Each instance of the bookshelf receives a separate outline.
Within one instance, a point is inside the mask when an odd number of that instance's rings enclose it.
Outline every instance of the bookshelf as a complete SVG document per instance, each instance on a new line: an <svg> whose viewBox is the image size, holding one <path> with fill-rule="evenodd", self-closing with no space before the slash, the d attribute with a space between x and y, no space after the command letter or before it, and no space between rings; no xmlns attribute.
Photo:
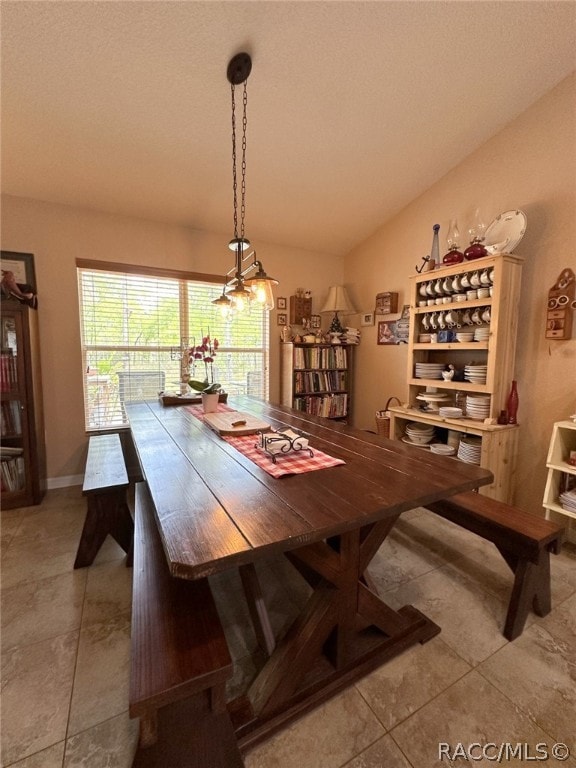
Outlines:
<svg viewBox="0 0 576 768"><path fill-rule="evenodd" d="M281 400L282 404L307 413L325 418L346 420L351 416L351 396L353 351L351 345L309 344L286 342L281 344Z"/></svg>
<svg viewBox="0 0 576 768"><path fill-rule="evenodd" d="M0 335L1 346L0 353L0 488L2 509L39 504L45 492L46 467L38 331L38 312L13 300L3 300L1 304Z"/></svg>

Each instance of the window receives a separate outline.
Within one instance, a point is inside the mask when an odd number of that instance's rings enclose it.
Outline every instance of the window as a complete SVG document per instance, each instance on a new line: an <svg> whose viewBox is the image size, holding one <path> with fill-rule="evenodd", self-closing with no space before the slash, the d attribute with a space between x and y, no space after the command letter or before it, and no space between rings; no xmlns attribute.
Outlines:
<svg viewBox="0 0 576 768"><path fill-rule="evenodd" d="M213 378L230 394L252 394L266 398L268 394L268 350L269 328L268 313L253 306L249 312L226 321L210 302L222 293L222 278L203 275L198 280L167 271L134 268L77 260L84 381L85 420L86 430L101 430L127 425L124 404L132 400L156 399L161 390L178 392L180 388L182 351L208 333L220 343L213 367ZM190 371L192 378L204 380L204 365Z"/></svg>

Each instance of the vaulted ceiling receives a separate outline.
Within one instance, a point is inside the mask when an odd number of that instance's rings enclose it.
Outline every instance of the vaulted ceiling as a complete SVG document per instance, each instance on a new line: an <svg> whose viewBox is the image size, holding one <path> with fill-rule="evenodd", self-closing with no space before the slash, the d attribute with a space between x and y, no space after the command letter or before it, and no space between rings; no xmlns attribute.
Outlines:
<svg viewBox="0 0 576 768"><path fill-rule="evenodd" d="M333 254L346 253L576 68L576 5L572 2L378 1L184 2L34 2L2 1L2 192L190 226L232 236L232 187L230 91L225 71L230 57L243 49L251 54L254 64L248 82L248 148L246 233L257 247L258 239Z"/></svg>

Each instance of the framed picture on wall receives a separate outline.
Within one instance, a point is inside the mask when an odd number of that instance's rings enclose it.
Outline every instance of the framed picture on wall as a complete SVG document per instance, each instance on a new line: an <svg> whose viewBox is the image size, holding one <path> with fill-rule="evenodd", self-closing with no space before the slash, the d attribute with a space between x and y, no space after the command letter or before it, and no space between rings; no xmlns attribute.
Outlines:
<svg viewBox="0 0 576 768"><path fill-rule="evenodd" d="M278 297L276 301L276 308L279 310L286 310L287 308L287 301L286 297Z"/></svg>
<svg viewBox="0 0 576 768"><path fill-rule="evenodd" d="M34 262L34 258L33 254L7 251L1 251L2 268L2 272L9 271L13 273L17 284L27 285L30 286L32 291L36 292L36 283Z"/></svg>
<svg viewBox="0 0 576 768"><path fill-rule="evenodd" d="M279 326L283 326L287 325L287 314L283 313L277 315L277 325Z"/></svg>
<svg viewBox="0 0 576 768"><path fill-rule="evenodd" d="M374 313L372 312L368 313L364 313L361 318L361 325L364 326L370 326L374 325L375 322Z"/></svg>
<svg viewBox="0 0 576 768"><path fill-rule="evenodd" d="M319 329L321 326L321 319L320 315L311 315L311 320L310 327L314 329Z"/></svg>

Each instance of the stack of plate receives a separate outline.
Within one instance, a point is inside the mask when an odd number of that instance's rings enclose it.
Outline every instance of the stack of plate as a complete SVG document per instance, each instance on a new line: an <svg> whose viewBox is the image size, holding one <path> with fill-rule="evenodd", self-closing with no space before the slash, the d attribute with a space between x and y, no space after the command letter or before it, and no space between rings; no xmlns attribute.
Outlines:
<svg viewBox="0 0 576 768"><path fill-rule="evenodd" d="M454 455L456 451L455 447L441 443L436 443L431 445L430 446L430 451L436 454L449 456Z"/></svg>
<svg viewBox="0 0 576 768"><path fill-rule="evenodd" d="M488 341L490 334L490 327L484 327L480 326L475 329L474 334L474 341Z"/></svg>
<svg viewBox="0 0 576 768"><path fill-rule="evenodd" d="M430 410L437 411L439 410L439 406L447 400L451 399L450 395L444 393L422 392L416 396L416 399L426 402L427 406Z"/></svg>
<svg viewBox="0 0 576 768"><path fill-rule="evenodd" d="M464 435L460 441L457 457L463 462L471 464L480 464L481 454L481 438L476 436Z"/></svg>
<svg viewBox="0 0 576 768"><path fill-rule="evenodd" d="M435 432L434 427L424 424L416 422L407 423L405 430L406 434L406 438L405 442L408 442L423 445L430 443L434 436Z"/></svg>
<svg viewBox="0 0 576 768"><path fill-rule="evenodd" d="M442 379L442 372L444 369L444 364L430 363L415 363L415 378L432 379Z"/></svg>
<svg viewBox="0 0 576 768"><path fill-rule="evenodd" d="M457 407L441 406L443 407L439 407L439 416L447 418L461 418L463 415L462 409Z"/></svg>
<svg viewBox="0 0 576 768"><path fill-rule="evenodd" d="M490 413L490 395L482 396L480 395L476 396L468 395L466 398L466 415L475 420L483 420L489 417Z"/></svg>
<svg viewBox="0 0 576 768"><path fill-rule="evenodd" d="M464 379L476 384L485 384L487 375L487 365L465 365L464 374Z"/></svg>

